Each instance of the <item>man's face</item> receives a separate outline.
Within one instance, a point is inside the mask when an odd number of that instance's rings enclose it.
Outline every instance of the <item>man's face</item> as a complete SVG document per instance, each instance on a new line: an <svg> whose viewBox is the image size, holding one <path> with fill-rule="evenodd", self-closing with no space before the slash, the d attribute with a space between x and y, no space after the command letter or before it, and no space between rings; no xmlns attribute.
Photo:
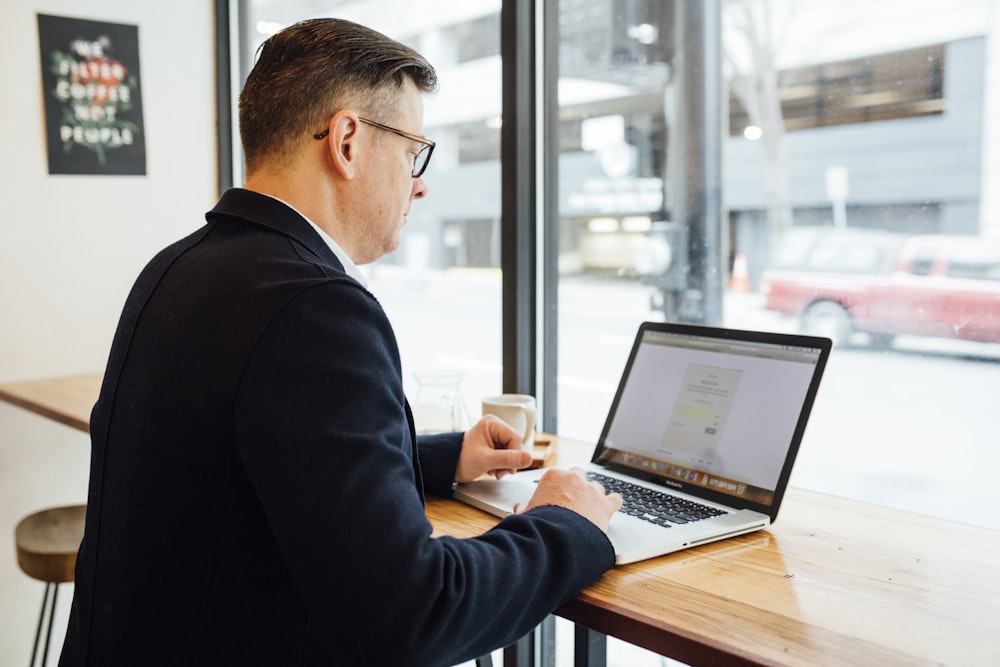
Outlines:
<svg viewBox="0 0 1000 667"><path fill-rule="evenodd" d="M427 195L427 187L423 177L412 178L415 156L424 146L417 142L383 129L362 123L358 131L370 134L365 138L373 159L365 162L365 171L359 183L362 187L358 209L361 214L357 258L351 258L358 264L369 263L399 248L401 229L406 223L412 202ZM398 113L394 118L377 118L371 119L414 135L423 136L423 104L419 90L407 79Z"/></svg>

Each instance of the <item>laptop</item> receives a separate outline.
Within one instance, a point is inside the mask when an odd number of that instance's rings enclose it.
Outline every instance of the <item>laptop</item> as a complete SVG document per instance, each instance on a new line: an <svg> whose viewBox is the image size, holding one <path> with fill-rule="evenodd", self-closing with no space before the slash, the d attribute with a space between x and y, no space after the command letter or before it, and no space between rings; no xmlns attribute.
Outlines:
<svg viewBox="0 0 1000 667"><path fill-rule="evenodd" d="M611 518L608 535L616 550L616 564L626 564L768 527L776 518L831 349L830 339L801 335L751 331L673 323L645 322L640 325L603 429L586 473L626 497L626 506ZM544 468L508 475L500 480L484 479L455 486L454 498L500 517L511 514L515 503L528 501Z"/></svg>

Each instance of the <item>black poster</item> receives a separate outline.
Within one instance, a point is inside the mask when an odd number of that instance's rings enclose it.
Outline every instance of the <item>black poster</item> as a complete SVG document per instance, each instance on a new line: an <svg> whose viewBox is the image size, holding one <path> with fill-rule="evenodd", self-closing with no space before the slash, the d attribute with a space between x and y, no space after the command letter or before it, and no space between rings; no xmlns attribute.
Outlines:
<svg viewBox="0 0 1000 667"><path fill-rule="evenodd" d="M140 89L138 26L125 25L38 14L38 22L48 153L49 174L145 175L146 162Z"/></svg>

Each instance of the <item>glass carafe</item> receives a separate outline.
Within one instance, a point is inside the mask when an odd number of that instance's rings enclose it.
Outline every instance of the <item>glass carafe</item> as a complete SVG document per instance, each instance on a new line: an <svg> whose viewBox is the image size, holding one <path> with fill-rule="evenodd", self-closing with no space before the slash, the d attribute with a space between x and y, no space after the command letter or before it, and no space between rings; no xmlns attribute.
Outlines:
<svg viewBox="0 0 1000 667"><path fill-rule="evenodd" d="M461 370L452 369L421 371L414 373L418 384L418 394L412 406L416 431L420 434L463 431L469 428L470 422L460 387L464 374Z"/></svg>

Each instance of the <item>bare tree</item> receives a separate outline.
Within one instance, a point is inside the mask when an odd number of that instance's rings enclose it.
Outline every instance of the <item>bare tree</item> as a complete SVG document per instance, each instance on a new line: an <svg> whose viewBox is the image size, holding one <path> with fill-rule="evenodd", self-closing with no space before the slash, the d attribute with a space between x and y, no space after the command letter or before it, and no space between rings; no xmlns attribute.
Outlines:
<svg viewBox="0 0 1000 667"><path fill-rule="evenodd" d="M785 144L785 134L776 64L776 50L781 42L781 25L787 25L791 15L790 5L784 22L779 25L772 0L726 0L724 18L728 25L724 50L726 62L730 70L730 82L731 90L747 113L751 124L760 129L759 143L764 153L766 163L765 184L769 238L775 239L792 224L792 209L789 178L789 167Z"/></svg>

